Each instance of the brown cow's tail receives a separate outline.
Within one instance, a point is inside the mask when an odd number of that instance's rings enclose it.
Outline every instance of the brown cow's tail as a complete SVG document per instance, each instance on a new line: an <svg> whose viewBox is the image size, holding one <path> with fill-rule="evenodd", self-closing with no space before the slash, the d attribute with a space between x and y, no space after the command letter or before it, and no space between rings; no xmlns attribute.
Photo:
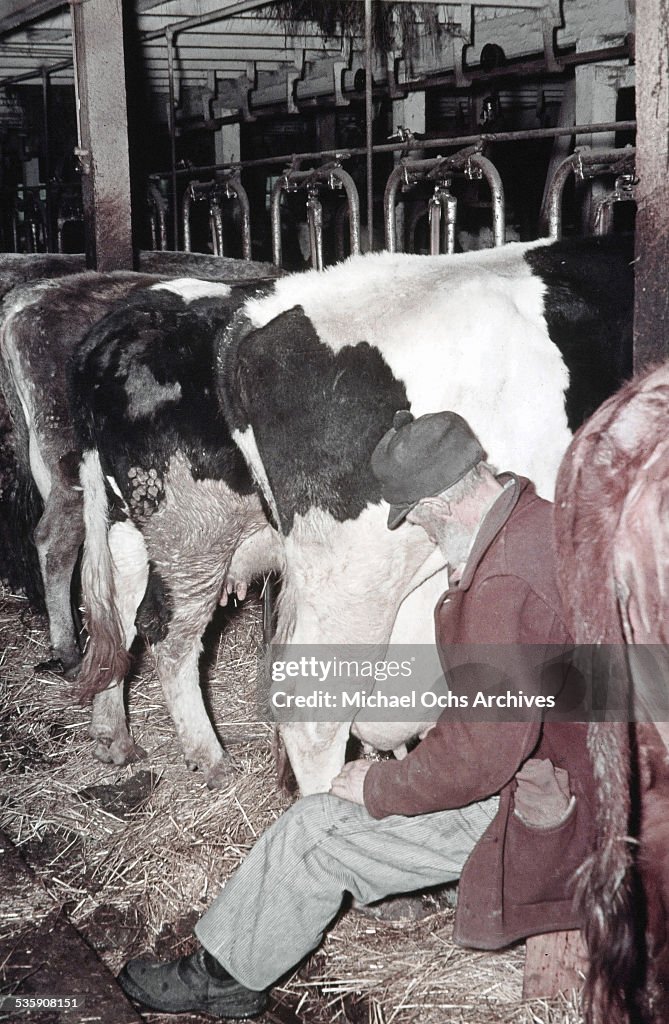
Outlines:
<svg viewBox="0 0 669 1024"><path fill-rule="evenodd" d="M116 594L113 560L108 540L109 510L105 480L97 450L89 449L84 453L80 473L83 496L83 509L85 530L81 574L86 627L89 638L77 681L82 701L88 699L112 685L121 683L128 671L130 660L125 644L123 627Z"/></svg>
<svg viewBox="0 0 669 1024"><path fill-rule="evenodd" d="M634 1006L644 966L639 960L639 951L643 949L643 923L634 912L638 904L637 883L630 831L632 779L631 764L635 752L631 750L629 724L624 723L594 723L590 726L589 747L597 788L597 848L579 872L578 891L590 961L589 972L584 991L585 1024L626 1024L630 1019L629 1012Z"/></svg>

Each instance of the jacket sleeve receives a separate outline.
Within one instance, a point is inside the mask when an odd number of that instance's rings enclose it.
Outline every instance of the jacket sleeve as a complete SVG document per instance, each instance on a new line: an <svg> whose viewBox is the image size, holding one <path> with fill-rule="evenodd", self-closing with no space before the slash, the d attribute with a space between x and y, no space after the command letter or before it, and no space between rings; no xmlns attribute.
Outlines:
<svg viewBox="0 0 669 1024"><path fill-rule="evenodd" d="M541 723L538 719L513 722L489 722L463 720L463 713L446 710L421 743L401 761L384 761L373 764L367 773L364 786L364 803L370 814L377 818L393 814L413 815L460 807L500 792L534 750L540 738ZM566 643L569 638L559 616L522 580L512 575L491 577L467 595L467 618L472 624L469 633L478 643L512 645L510 662L514 667L514 685L532 691L536 686L536 659L532 658L525 667L515 645L520 643L536 645ZM471 694L477 690L476 671L469 673L467 686Z"/></svg>
<svg viewBox="0 0 669 1024"><path fill-rule="evenodd" d="M364 803L372 817L379 818L392 814L414 815L461 807L496 794L511 780L522 763L533 751L538 741L541 727L539 722L502 723L449 721L446 712L418 746L401 761L383 761L372 764L366 775L364 786Z"/></svg>

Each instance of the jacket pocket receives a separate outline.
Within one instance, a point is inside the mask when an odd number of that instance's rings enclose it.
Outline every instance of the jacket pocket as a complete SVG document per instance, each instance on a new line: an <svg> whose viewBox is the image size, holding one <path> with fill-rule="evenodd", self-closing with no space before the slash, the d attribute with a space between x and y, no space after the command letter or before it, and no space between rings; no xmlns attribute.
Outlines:
<svg viewBox="0 0 669 1024"><path fill-rule="evenodd" d="M523 905L560 901L570 899L573 893L573 877L588 852L583 843L579 826L579 802L573 800L564 820L553 826L543 828L526 824L516 815L512 813L508 821L504 855L504 893L514 904Z"/></svg>

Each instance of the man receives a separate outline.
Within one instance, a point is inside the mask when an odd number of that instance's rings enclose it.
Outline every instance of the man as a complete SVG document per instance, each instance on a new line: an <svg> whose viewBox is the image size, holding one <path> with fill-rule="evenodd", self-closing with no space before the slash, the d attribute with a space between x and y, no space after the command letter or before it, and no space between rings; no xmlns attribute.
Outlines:
<svg viewBox="0 0 669 1024"><path fill-rule="evenodd" d="M586 725L541 723L536 714L515 722L480 722L445 712L405 760L348 763L332 783L331 792L300 799L263 835L194 929L202 947L195 954L164 965L130 960L118 978L125 991L142 1005L164 1012L204 1011L236 1019L261 1013L266 1004L266 989L318 945L347 891L361 904L461 878L454 936L461 944L492 950L534 933L578 927L570 890L571 877L592 847L591 779L585 741ZM422 529L439 545L449 566L449 589L435 609L437 640L447 669L449 644L495 644L497 652L511 651L516 683L536 692L536 661L522 656L527 646L569 644L557 590L550 503L538 498L529 482L509 474L495 478L478 441L462 417L446 411L417 419L402 410L373 453L372 467L390 507L388 528ZM482 682L475 664L464 685L476 689Z"/></svg>

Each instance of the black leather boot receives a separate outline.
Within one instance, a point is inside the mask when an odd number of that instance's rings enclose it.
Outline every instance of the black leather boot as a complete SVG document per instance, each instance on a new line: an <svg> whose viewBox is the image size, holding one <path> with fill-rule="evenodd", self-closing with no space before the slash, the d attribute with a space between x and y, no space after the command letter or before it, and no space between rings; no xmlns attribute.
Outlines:
<svg viewBox="0 0 669 1024"><path fill-rule="evenodd" d="M237 982L205 949L201 948L189 956L165 963L156 963L140 960L131 960L124 966L117 979L124 992L133 1000L145 1007L165 1013L204 1012L226 1019L244 1019L258 1015L267 1007L266 991L254 991Z"/></svg>

